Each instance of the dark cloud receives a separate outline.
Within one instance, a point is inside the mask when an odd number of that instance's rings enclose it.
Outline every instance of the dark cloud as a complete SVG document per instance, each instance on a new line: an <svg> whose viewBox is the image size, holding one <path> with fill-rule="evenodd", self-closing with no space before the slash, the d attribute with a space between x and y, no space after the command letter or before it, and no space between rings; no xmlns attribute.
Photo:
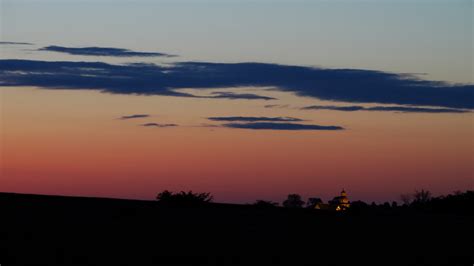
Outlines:
<svg viewBox="0 0 474 266"><path fill-rule="evenodd" d="M301 108L303 110L329 110L350 112L357 111L377 111L392 112L415 113L465 113L470 112L469 110L448 108L430 108L418 107L396 106L377 106L373 107L351 106L326 106L312 105L314 106L309 106Z"/></svg>
<svg viewBox="0 0 474 266"><path fill-rule="evenodd" d="M49 51L54 52L65 53L73 55L94 56L100 56L123 57L172 57L173 55L163 53L153 52L138 52L126 49L119 48L103 47L83 47L79 48L75 47L50 46L49 46L38 49L40 51Z"/></svg>
<svg viewBox="0 0 474 266"><path fill-rule="evenodd" d="M224 127L231 128L245 129L262 130L344 130L344 128L339 126L328 126L314 125L306 124L284 123L260 122L251 122L249 123L228 123L223 125Z"/></svg>
<svg viewBox="0 0 474 266"><path fill-rule="evenodd" d="M0 45L33 45L32 43L22 42L12 42L4 41L0 41Z"/></svg>
<svg viewBox="0 0 474 266"><path fill-rule="evenodd" d="M265 122L294 122L305 121L303 120L298 118L288 117L249 117L235 116L232 116L228 117L210 117L207 119L214 121L222 121L233 122L237 121L246 122L256 122L260 121Z"/></svg>
<svg viewBox="0 0 474 266"><path fill-rule="evenodd" d="M209 98L217 98L234 99L238 99L257 100L275 100L276 98L254 94L244 93L221 92L220 92L212 92L213 95L208 97Z"/></svg>
<svg viewBox="0 0 474 266"><path fill-rule="evenodd" d="M114 65L101 62L69 62L61 61L57 62L22 60L0 60L0 85L7 86L21 86L28 85L54 89L92 89L110 93L127 94L154 95L162 95L188 97L196 97L192 94L177 92L173 91L171 87L175 80L167 73L168 69L164 67L148 64Z"/></svg>
<svg viewBox="0 0 474 266"><path fill-rule="evenodd" d="M151 116L147 114L135 114L133 115L128 115L120 117L120 119L125 120L129 119L144 118Z"/></svg>
<svg viewBox="0 0 474 266"><path fill-rule="evenodd" d="M223 63L185 62L164 66L145 64L121 65L113 65L100 62L54 62L23 60L0 60L0 85L9 86L36 86L48 88L85 89L94 89L113 93L197 97L190 94L177 92L174 90L185 88L215 88L249 86L262 87L274 87L279 90L293 92L299 95L327 100L348 102L435 106L444 107L474 109L474 85L454 85L441 82L421 80L405 74L396 74L370 70L338 69L326 69L307 67L257 63Z"/></svg>
<svg viewBox="0 0 474 266"><path fill-rule="evenodd" d="M166 124L150 123L144 123L146 124L142 124L141 126L148 127L157 127L161 128L168 127L175 127L179 125L175 124Z"/></svg>

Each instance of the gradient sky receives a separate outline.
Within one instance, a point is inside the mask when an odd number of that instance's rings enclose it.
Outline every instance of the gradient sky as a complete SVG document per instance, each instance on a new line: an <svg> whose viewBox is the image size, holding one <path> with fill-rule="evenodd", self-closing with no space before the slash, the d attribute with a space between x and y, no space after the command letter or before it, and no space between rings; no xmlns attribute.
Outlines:
<svg viewBox="0 0 474 266"><path fill-rule="evenodd" d="M285 90L259 84L202 89L177 87L179 92L200 96L216 96L215 92L269 96L276 100L183 97L124 93L103 93L93 88L70 83L53 87L23 79L30 69L21 69L14 73L16 85L0 87L1 106L0 191L152 199L161 189L211 191L217 201L245 203L260 199L282 201L288 193L301 193L304 197L315 196L328 200L345 188L351 199L380 202L398 200L400 194L423 188L437 195L473 188L474 142L473 103L473 1L356 1L203 1L105 1L1 0L0 5L0 42L27 42L33 45L0 44L0 59L82 62L104 62L115 66L132 63L153 63L159 65L193 61L221 63L255 62L332 69L376 70L384 73L407 74L414 80L444 81L455 90L469 91L468 107L460 107L461 113L426 113L374 111L302 110L305 106L394 106L428 108L453 108L453 102L434 106L420 106L396 99L392 102L325 100L310 95L302 96L295 87ZM338 126L345 130L257 130L232 128L207 117L290 117L303 119L296 124ZM178 57L133 57L83 56L37 50L50 45L69 47L114 47L140 51L168 53ZM119 118L143 113L150 116L130 119ZM10 81L11 77L0 73L0 82ZM148 122L175 127L142 126ZM349 98L358 96L356 91L347 91ZM6 61L0 61L0 68L9 67Z"/></svg>

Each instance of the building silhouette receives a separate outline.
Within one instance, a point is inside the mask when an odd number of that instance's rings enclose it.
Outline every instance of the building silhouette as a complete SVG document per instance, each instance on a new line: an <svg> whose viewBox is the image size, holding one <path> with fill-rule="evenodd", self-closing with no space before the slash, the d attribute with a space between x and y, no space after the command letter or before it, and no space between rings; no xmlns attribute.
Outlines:
<svg viewBox="0 0 474 266"><path fill-rule="evenodd" d="M340 194L341 195L335 197L326 204L321 202L316 204L315 204L314 208L317 209L323 210L344 211L350 208L350 202L347 196L347 192L343 189Z"/></svg>

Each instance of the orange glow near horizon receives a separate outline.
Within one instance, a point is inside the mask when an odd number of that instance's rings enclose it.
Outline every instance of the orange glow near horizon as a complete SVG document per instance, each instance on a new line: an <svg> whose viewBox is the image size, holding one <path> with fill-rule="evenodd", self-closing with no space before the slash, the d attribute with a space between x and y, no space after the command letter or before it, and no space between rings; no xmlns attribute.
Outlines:
<svg viewBox="0 0 474 266"><path fill-rule="evenodd" d="M192 99L173 97L113 95L90 91L52 90L29 88L0 88L2 104L1 123L0 191L31 193L151 199L162 190L189 190L213 193L216 201L245 203L260 199L280 201L289 193L301 193L304 197L319 196L326 200L338 194L343 187L347 190L351 200L380 201L398 200L400 194L422 188L430 190L436 195L450 193L455 190L472 189L474 151L472 114L408 114L367 112L303 111L296 108L321 101L295 96L287 93L273 92L280 100L271 102L206 99ZM212 116L288 116L306 119L305 123L345 126L346 131L280 131L233 129L203 126L207 124L220 124L205 119ZM138 125L146 122L173 123L180 126L167 128L149 128ZM152 117L140 119L120 120L119 116L145 113ZM289 108L264 108L264 104L278 104L282 98Z"/></svg>

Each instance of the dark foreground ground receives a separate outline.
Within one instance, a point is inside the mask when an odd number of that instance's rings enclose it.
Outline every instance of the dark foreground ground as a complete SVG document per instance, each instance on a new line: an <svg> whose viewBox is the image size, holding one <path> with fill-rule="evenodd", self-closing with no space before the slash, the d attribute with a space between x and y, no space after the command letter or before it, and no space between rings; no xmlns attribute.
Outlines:
<svg viewBox="0 0 474 266"><path fill-rule="evenodd" d="M107 199L42 196L0 193L0 266L16 265L264 265L473 265L472 215L404 213L386 213L344 214L303 209L257 208L253 206L218 204L194 208L157 206L157 202Z"/></svg>

